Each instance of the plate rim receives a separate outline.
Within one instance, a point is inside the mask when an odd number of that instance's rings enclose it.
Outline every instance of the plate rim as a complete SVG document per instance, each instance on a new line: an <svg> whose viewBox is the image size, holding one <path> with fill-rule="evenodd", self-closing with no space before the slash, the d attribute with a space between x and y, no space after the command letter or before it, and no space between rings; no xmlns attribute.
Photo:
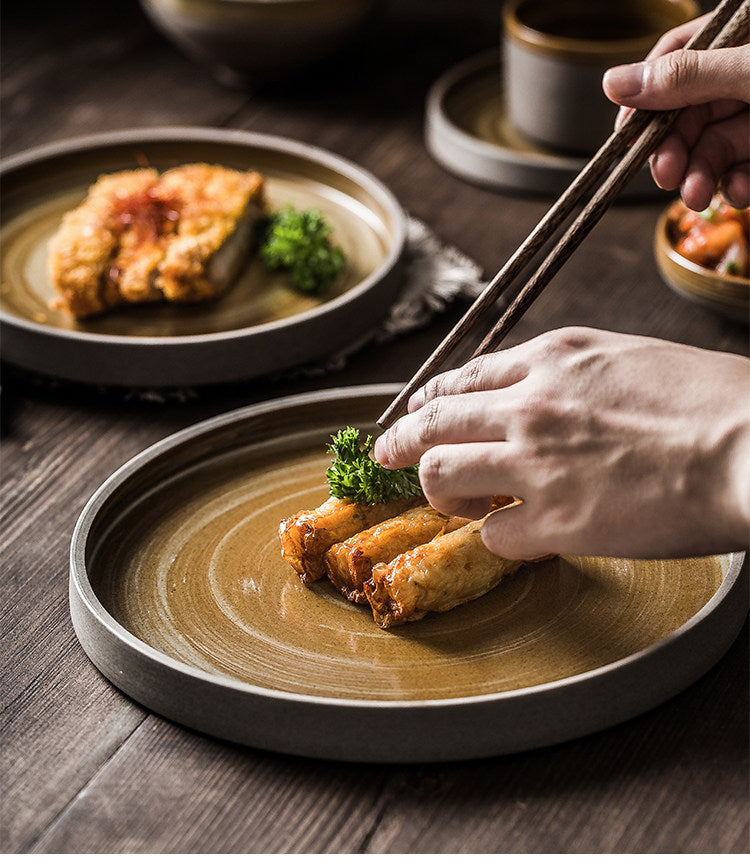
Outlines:
<svg viewBox="0 0 750 867"><path fill-rule="evenodd" d="M348 397L383 396L399 393L404 384L382 383L317 390L268 400L222 413L191 425L164 438L145 448L114 471L92 494L77 519L70 544L70 574L69 587L71 610L75 601L84 605L90 615L115 639L123 642L131 650L168 669L211 686L262 699L298 704L357 710L406 710L436 708L453 708L539 696L552 691L597 679L663 652L715 612L735 585L747 552L737 551L714 556L730 556L729 566L717 590L703 606L677 629L645 648L620 659L575 675L519 689L439 699L353 699L288 692L250 684L226 675L211 673L187 664L151 646L131 633L105 609L88 580L86 565L86 546L89 532L96 516L123 481L156 458L200 435L270 411L302 405L314 400L342 400ZM74 622L76 633L81 641L78 628Z"/></svg>
<svg viewBox="0 0 750 867"><path fill-rule="evenodd" d="M407 235L406 212L391 190L369 170L329 150L292 138L237 129L176 125L113 130L66 138L28 149L0 160L0 186L7 175L40 161L97 148L143 144L147 142L176 143L193 141L264 148L306 158L353 178L388 207L389 214L394 220L394 239L383 262L370 274L346 292L309 310L271 322L216 332L174 336L150 336L116 335L71 331L32 321L0 309L0 321L19 329L55 339L70 339L87 345L96 344L126 346L174 347L190 344L221 343L254 334L267 333L316 318L316 314L331 311L364 294L394 269L404 251Z"/></svg>

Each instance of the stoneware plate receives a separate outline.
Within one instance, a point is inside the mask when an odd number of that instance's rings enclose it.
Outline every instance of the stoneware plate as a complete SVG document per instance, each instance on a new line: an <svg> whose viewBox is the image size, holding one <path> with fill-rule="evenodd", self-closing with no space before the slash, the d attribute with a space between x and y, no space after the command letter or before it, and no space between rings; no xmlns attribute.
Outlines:
<svg viewBox="0 0 750 867"><path fill-rule="evenodd" d="M559 195L566 189L585 165L585 159L548 150L527 140L513 128L506 113L500 50L480 54L454 66L438 79L429 91L426 103L425 134L426 147L435 159L450 172L466 180L485 187L512 191ZM656 187L648 171L644 169L637 174L620 194L620 198L664 197L664 193Z"/></svg>
<svg viewBox="0 0 750 867"><path fill-rule="evenodd" d="M405 241L405 216L392 194L373 176L350 162L314 147L285 139L242 132L194 128L168 128L97 135L39 148L2 163L2 221L0 233L3 251L0 308L4 359L37 372L78 381L135 386L164 386L198 384L251 378L317 358L351 341L351 322L360 330L375 325L399 289L399 269ZM80 323L48 306L55 293L47 272L47 244L65 212L82 201L90 184L102 173L148 165L160 169L195 160L260 171L266 176L270 207L320 208L348 257L346 271L324 297L312 299L291 289L282 277L270 274L255 257L222 299L202 305L147 305L114 311Z"/></svg>
<svg viewBox="0 0 750 867"><path fill-rule="evenodd" d="M282 518L325 500L326 444L333 432L350 423L368 431L399 389L384 385L325 391L258 404L199 424L158 443L124 465L94 495L80 516L72 539L70 595L72 621L83 648L102 673L129 696L159 714L203 732L251 746L313 757L380 762L452 760L506 753L559 742L623 721L669 698L695 680L721 657L738 633L748 608L738 577L742 555L659 562L567 557L527 566L484 597L442 614L386 631L377 627L368 608L349 603L325 580L305 587L280 556L278 525Z"/></svg>

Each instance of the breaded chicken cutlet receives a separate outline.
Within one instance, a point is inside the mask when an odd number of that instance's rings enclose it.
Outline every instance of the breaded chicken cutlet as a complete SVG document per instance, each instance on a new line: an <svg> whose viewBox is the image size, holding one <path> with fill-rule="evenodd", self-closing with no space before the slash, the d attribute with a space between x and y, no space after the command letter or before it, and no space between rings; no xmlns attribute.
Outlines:
<svg viewBox="0 0 750 867"><path fill-rule="evenodd" d="M160 174L151 167L101 176L89 191L85 201L64 216L60 228L50 242L49 259L51 277L60 295L52 305L82 319L125 304L160 301L193 302L214 298L226 290L246 258L254 238L254 228L265 207L263 177L254 171L239 171L198 162L177 167Z"/></svg>

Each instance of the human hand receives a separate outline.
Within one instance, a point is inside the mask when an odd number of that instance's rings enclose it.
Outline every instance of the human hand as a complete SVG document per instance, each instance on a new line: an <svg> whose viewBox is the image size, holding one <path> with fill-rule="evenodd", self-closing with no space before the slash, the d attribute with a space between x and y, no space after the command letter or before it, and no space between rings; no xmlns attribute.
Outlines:
<svg viewBox="0 0 750 867"><path fill-rule="evenodd" d="M706 208L719 185L727 202L738 208L750 206L750 116L747 109L750 96L750 45L705 51L683 50L684 45L708 16L704 16L670 31L661 38L644 62L615 67L606 72L603 79L603 89L610 100L624 107L618 117L618 127L632 108L655 109L684 108L668 136L651 157L650 166L655 182L663 189L671 190L679 188L683 200L689 208L700 211Z"/></svg>
<svg viewBox="0 0 750 867"><path fill-rule="evenodd" d="M471 361L462 368L437 376L411 398L408 412L375 442L375 458L390 469L420 462L420 479L427 499L440 512L476 518L488 512L492 494L510 494L522 499L522 505L490 514L482 530L487 548L510 559L532 559L551 553L647 557L699 555L746 548L750 531L750 361L741 357L638 336L616 334L585 328L567 328L544 334L518 346Z"/></svg>

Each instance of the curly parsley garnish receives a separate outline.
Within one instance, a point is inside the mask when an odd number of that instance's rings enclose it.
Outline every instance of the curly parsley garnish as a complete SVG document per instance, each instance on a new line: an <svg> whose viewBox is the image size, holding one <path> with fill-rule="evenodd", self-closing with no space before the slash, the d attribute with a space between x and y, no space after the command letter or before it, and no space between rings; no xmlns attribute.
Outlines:
<svg viewBox="0 0 750 867"><path fill-rule="evenodd" d="M317 294L328 288L344 269L346 257L342 249L331 242L332 227L325 222L323 215L318 209L299 211L288 205L282 210L268 214L260 228L260 257L268 269L286 271L292 284L300 291L311 294Z"/></svg>
<svg viewBox="0 0 750 867"><path fill-rule="evenodd" d="M419 482L417 465L402 469L388 470L371 458L372 436L368 435L363 446L360 442L360 432L350 426L336 434L329 445L328 452L334 455L331 466L325 473L332 497L363 503L385 503L400 499L420 496L422 492Z"/></svg>

